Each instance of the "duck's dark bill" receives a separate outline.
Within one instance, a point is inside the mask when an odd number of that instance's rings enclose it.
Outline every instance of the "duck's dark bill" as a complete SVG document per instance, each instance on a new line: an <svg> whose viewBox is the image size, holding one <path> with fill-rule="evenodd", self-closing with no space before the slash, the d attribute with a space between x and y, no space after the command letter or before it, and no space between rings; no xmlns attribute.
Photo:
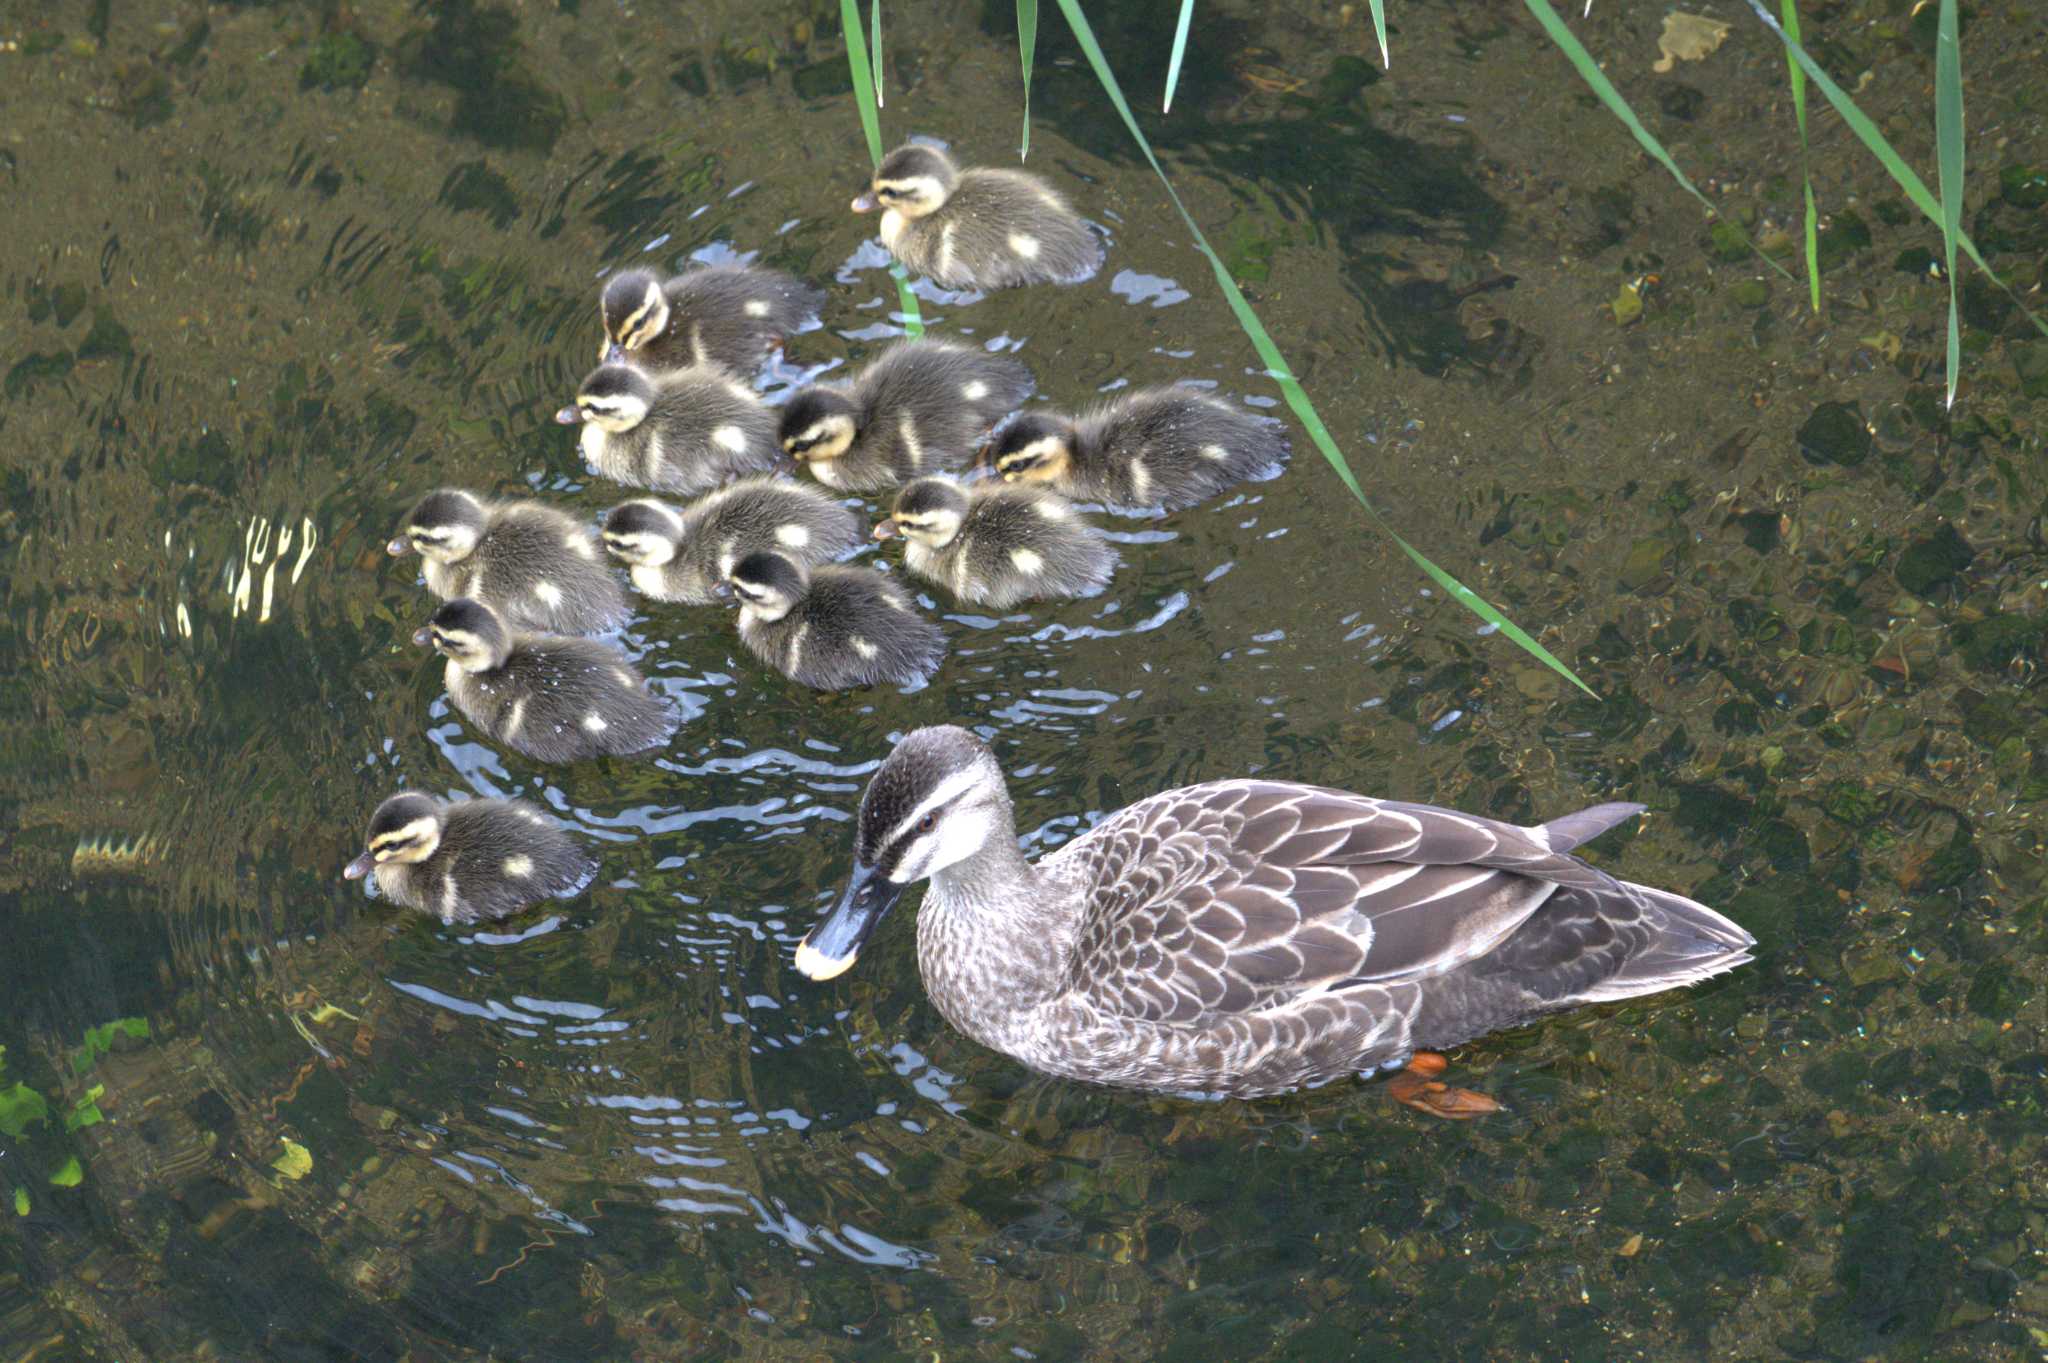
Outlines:
<svg viewBox="0 0 2048 1363"><path fill-rule="evenodd" d="M375 854L366 850L347 864L343 871L344 879L354 880L363 877L375 866Z"/></svg>
<svg viewBox="0 0 2048 1363"><path fill-rule="evenodd" d="M856 863L847 888L835 908L809 932L795 952L795 965L800 972L817 982L832 979L851 967L867 937L903 893L904 887L891 883L870 866Z"/></svg>
<svg viewBox="0 0 2048 1363"><path fill-rule="evenodd" d="M408 538L402 536L391 539L386 546L387 553L392 556L402 556L411 552L413 546Z"/></svg>
<svg viewBox="0 0 2048 1363"><path fill-rule="evenodd" d="M863 192L850 203L851 210L856 213L863 213L875 210L878 205L875 195L871 192Z"/></svg>
<svg viewBox="0 0 2048 1363"><path fill-rule="evenodd" d="M583 415L579 406L571 405L559 409L554 418L557 423L567 425L580 423L583 419Z"/></svg>

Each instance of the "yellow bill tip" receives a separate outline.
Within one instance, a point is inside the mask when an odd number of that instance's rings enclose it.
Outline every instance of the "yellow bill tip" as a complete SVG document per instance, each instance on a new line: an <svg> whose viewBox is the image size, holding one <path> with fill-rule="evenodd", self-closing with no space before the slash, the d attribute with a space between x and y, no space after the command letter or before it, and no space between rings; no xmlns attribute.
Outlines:
<svg viewBox="0 0 2048 1363"><path fill-rule="evenodd" d="M852 966L857 958L857 952L841 958L831 957L816 949L806 940L796 948L794 963L799 972L817 982L828 981L843 973Z"/></svg>

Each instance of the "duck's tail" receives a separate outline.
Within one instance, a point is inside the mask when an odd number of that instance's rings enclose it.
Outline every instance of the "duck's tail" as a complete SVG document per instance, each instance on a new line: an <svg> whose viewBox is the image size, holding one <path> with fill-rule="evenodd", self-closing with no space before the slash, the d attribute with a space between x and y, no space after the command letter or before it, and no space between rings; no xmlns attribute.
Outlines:
<svg viewBox="0 0 2048 1363"><path fill-rule="evenodd" d="M1676 894L1633 883L1620 882L1641 910L1637 928L1646 938L1643 946L1632 954L1621 969L1579 994L1585 1002L1608 1002L1696 984L1751 961L1755 938L1733 921L1706 906Z"/></svg>

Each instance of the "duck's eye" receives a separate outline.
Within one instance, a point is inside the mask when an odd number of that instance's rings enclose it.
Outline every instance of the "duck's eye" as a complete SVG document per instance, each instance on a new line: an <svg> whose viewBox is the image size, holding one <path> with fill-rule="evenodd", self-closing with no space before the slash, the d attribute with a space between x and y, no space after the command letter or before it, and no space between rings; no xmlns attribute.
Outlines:
<svg viewBox="0 0 2048 1363"><path fill-rule="evenodd" d="M917 827L920 833L929 833L936 827L936 813L927 813L919 822Z"/></svg>

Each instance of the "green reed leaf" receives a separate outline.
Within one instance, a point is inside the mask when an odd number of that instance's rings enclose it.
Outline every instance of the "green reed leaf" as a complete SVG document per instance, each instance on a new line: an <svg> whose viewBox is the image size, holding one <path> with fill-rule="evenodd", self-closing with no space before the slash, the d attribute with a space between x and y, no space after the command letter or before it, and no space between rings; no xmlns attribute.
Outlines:
<svg viewBox="0 0 2048 1363"><path fill-rule="evenodd" d="M1956 264L1956 243L1960 231L1965 161L1964 117L1956 0L1941 0L1938 17L1935 100L1938 178L1941 192L1941 222L1949 295L1946 358L1946 406L1953 408L1960 365Z"/></svg>
<svg viewBox="0 0 2048 1363"><path fill-rule="evenodd" d="M1323 457L1379 529L1388 534L1408 558L1458 602L1589 695L1597 695L1567 667L1498 610L1415 549L1390 526L1370 502L1301 385L1176 190L1142 132L1077 0L1056 0L1088 62L1134 140L1159 179L1197 247L1210 266L1231 310L1291 409Z"/></svg>
<svg viewBox="0 0 2048 1363"><path fill-rule="evenodd" d="M879 87L869 60L867 44L863 38L857 0L840 0L842 21L857 107L873 164L879 165L883 153L879 125ZM916 337L924 335L921 312L905 271L899 263L889 267L899 295L899 311L907 336ZM880 0L875 0L875 10L879 10ZM879 18L875 29L879 33Z"/></svg>
<svg viewBox="0 0 2048 1363"><path fill-rule="evenodd" d="M1943 208L1914 170L1901 158L1866 115L1787 31L1763 8L1759 0L1747 0L1759 20L1775 34L1856 137L1873 154L1912 204L1937 227L1944 225ZM2000 288L2043 335L2048 335L2048 324L2029 310L2002 278L1987 265L1970 235L1958 226L1955 236L1956 245Z"/></svg>
<svg viewBox="0 0 2048 1363"><path fill-rule="evenodd" d="M1791 95L1799 137L1804 198L1803 241L1810 307L1817 314L1820 309L1820 269L1818 259L1817 227L1818 218L1810 168L1810 155L1806 98L1806 77L1804 71L1788 53L1786 57ZM1800 36L1797 0L1780 0L1785 31L1796 42Z"/></svg>
<svg viewBox="0 0 2048 1363"><path fill-rule="evenodd" d="M1023 89L1023 120L1020 147L1020 161L1028 157L1030 137L1030 94L1038 26L1038 0L1017 0L1016 7Z"/></svg>
<svg viewBox="0 0 2048 1363"><path fill-rule="evenodd" d="M1574 67L1581 79L1623 124L1644 150L1664 167L1680 186L1715 216L1732 228L1758 257L1787 280L1791 279L1790 273L1762 251L1698 189L1640 120L1577 38L1545 0L1523 0L1527 8Z"/></svg>
<svg viewBox="0 0 2048 1363"><path fill-rule="evenodd" d="M1171 105L1182 65L1194 7L1194 0L1182 0L1170 55L1161 112L1170 112Z"/></svg>
<svg viewBox="0 0 2048 1363"><path fill-rule="evenodd" d="M1390 57L1384 9L1384 0L1368 0L1376 37L1382 54L1383 69L1390 69Z"/></svg>

